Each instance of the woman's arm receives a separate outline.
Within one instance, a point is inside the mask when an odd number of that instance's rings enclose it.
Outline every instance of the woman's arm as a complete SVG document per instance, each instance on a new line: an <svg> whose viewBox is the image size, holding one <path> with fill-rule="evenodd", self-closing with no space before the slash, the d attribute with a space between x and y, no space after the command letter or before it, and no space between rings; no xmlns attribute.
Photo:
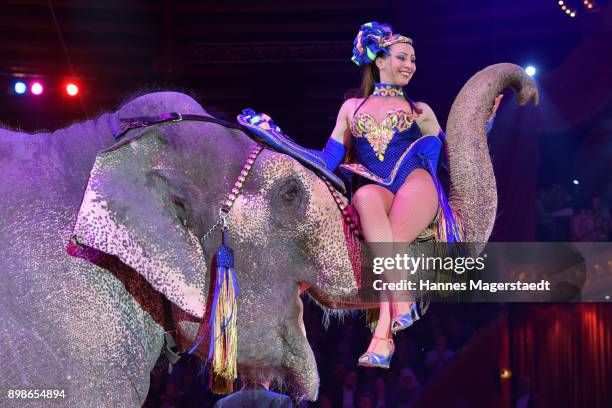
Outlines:
<svg viewBox="0 0 612 408"><path fill-rule="evenodd" d="M351 136L350 129L349 125L351 116L356 106L357 101L354 97L345 101L341 107L338 114L335 126L331 134L330 138L335 140L338 142L343 144L347 150L351 147Z"/></svg>
<svg viewBox="0 0 612 408"><path fill-rule="evenodd" d="M343 103L338 114L335 127L325 147L322 151L308 150L313 154L319 157L325 162L325 166L332 172L344 158L346 152L350 146L351 141L350 136L350 130L348 124L348 118L353 109L354 99L349 99Z"/></svg>

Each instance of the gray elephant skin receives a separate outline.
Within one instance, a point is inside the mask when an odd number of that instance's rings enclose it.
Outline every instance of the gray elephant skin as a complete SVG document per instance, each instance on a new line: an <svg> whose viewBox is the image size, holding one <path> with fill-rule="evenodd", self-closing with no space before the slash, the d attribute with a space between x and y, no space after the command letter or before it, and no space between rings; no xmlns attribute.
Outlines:
<svg viewBox="0 0 612 408"><path fill-rule="evenodd" d="M3 406L41 406L42 400L7 400L9 389L64 389L66 397L58 403L68 406L141 406L147 396L150 372L162 350L164 331L171 331L182 350L192 347L208 301L210 281L210 261L220 240L216 233L206 240L201 239L217 220L219 210L255 143L240 131L205 122L171 122L130 131L120 142L115 143L119 117L154 116L168 111L206 115L205 110L191 98L175 92L147 94L128 103L115 112L50 133L28 134L0 129L0 252L0 344L5 348L0 359L0 400ZM289 394L314 400L318 393L318 376L313 354L306 339L301 314L300 283L309 284L308 294L325 308L359 307L358 291L343 230L342 217L326 185L316 175L289 157L265 149L259 156L229 216L229 242L234 250L240 293L238 300L238 367L241 375L272 374ZM481 71L466 84L452 109L447 130L448 151L452 185L450 200L463 218L469 240L485 242L492 228L496 207L495 185L484 132L486 114L498 92L509 86L517 91L519 104L538 97L533 82L516 65L498 64ZM204 347L195 353L206 359Z"/></svg>

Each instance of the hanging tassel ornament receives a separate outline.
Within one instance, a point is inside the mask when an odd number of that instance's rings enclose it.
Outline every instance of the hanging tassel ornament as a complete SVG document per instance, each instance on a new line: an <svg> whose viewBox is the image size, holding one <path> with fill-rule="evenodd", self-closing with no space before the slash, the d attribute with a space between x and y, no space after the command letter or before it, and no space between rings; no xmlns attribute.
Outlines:
<svg viewBox="0 0 612 408"><path fill-rule="evenodd" d="M214 295L209 324L210 336L210 345L208 359L211 365L212 385L212 392L219 394L226 394L233 391L233 383L237 376L237 306L238 286L234 266L233 250L227 245L227 225L224 216L223 221L222 243L216 253L216 278Z"/></svg>
<svg viewBox="0 0 612 408"><path fill-rule="evenodd" d="M261 145L256 145L246 161L231 191L222 205L217 222L200 240L205 241L217 227L222 227L222 242L217 250L215 258L215 281L213 299L210 308L210 315L208 327L201 324L197 335L198 339L188 354L194 353L208 333L210 339L208 357L211 376L211 390L217 394L227 394L233 392L233 383L237 376L237 310L238 285L234 265L233 251L228 244L228 227L227 218L235 201L238 197L259 153L264 149Z"/></svg>

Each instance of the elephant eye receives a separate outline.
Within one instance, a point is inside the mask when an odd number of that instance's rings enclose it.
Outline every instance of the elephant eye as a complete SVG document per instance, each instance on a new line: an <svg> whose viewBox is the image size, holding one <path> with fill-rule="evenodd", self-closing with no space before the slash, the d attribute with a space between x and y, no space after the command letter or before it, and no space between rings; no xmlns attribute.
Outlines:
<svg viewBox="0 0 612 408"><path fill-rule="evenodd" d="M288 177L277 181L272 188L272 194L270 198L270 207L274 216L274 222L278 225L284 228L291 228L295 227L295 223L302 219L308 206L309 196L308 190L300 180L294 177Z"/></svg>
<svg viewBox="0 0 612 408"><path fill-rule="evenodd" d="M298 180L292 177L289 177L279 181L273 189L275 192L273 196L273 201L277 206L292 207L299 206L303 198L305 193L303 184Z"/></svg>
<svg viewBox="0 0 612 408"><path fill-rule="evenodd" d="M298 193L298 189L297 185L292 184L284 193L284 197L287 201L291 201L293 200L297 197Z"/></svg>
<svg viewBox="0 0 612 408"><path fill-rule="evenodd" d="M171 193L168 198L169 200L174 206L176 213L176 215L180 221L182 225L187 226L187 220L188 210L183 199L176 195Z"/></svg>
<svg viewBox="0 0 612 408"><path fill-rule="evenodd" d="M283 184L280 185L279 193L281 201L288 205L290 204L292 205L299 202L303 193L303 187L301 183L297 180L293 178L290 178L285 180Z"/></svg>
<svg viewBox="0 0 612 408"><path fill-rule="evenodd" d="M182 211L186 211L186 208L184 203L182 199L176 195L174 194L170 194L169 197L170 201L178 208Z"/></svg>

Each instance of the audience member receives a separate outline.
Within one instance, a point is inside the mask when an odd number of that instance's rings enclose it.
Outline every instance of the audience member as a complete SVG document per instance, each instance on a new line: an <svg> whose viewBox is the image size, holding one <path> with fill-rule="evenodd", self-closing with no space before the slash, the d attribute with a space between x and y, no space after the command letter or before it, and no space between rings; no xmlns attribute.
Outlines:
<svg viewBox="0 0 612 408"><path fill-rule="evenodd" d="M364 392L359 395L357 402L357 408L375 408L375 403L373 394L372 394L368 392Z"/></svg>
<svg viewBox="0 0 612 408"><path fill-rule="evenodd" d="M335 391L332 397L333 407L349 408L354 408L356 404L357 400L357 388L358 376L355 371L348 371L345 375L344 380L341 387L335 389Z"/></svg>
<svg viewBox="0 0 612 408"><path fill-rule="evenodd" d="M444 366L455 354L453 351L447 348L447 344L446 337L442 334L438 334L435 338L435 344L434 349L428 352L426 359L426 365L430 373L432 374L436 372Z"/></svg>
<svg viewBox="0 0 612 408"><path fill-rule="evenodd" d="M288 396L276 393L269 390L272 379L268 378L264 380L256 382L246 382L242 389L218 400L213 408L231 408L254 407L283 408L291 408L293 404Z"/></svg>
<svg viewBox="0 0 612 408"><path fill-rule="evenodd" d="M380 377L375 380L374 386L375 406L377 408L388 408L392 407L391 401L391 397L388 389L383 378Z"/></svg>
<svg viewBox="0 0 612 408"><path fill-rule="evenodd" d="M399 380L395 388L394 397L394 406L399 408L408 407L412 404L418 395L422 388L421 384L417 379L411 368L403 368L400 372Z"/></svg>

